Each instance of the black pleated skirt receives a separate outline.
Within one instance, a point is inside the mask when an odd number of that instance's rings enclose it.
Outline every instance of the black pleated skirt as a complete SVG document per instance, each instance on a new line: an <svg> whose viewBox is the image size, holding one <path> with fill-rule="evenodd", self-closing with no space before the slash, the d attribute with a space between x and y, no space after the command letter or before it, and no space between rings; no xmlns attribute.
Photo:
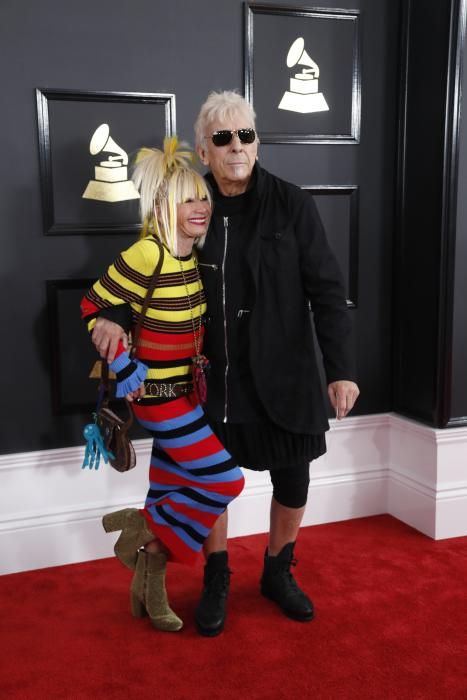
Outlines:
<svg viewBox="0 0 467 700"><path fill-rule="evenodd" d="M212 429L240 466L256 471L292 468L305 466L326 452L325 434L296 434L285 430L271 423L250 423L246 424L211 422Z"/></svg>

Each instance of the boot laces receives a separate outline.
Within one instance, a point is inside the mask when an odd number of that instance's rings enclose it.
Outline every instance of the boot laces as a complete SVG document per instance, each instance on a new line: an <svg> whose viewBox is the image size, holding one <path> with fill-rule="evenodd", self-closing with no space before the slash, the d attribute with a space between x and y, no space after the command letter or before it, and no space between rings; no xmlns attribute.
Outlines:
<svg viewBox="0 0 467 700"><path fill-rule="evenodd" d="M213 572L205 583L204 594L207 598L211 598L215 599L222 595L226 596L230 581L230 576L232 571L228 568Z"/></svg>
<svg viewBox="0 0 467 700"><path fill-rule="evenodd" d="M282 569L277 572L276 576L276 580L284 595L288 597L291 596L296 596L301 597L305 595L299 586L291 571L291 567L295 567L299 561L294 557L291 558Z"/></svg>
<svg viewBox="0 0 467 700"><path fill-rule="evenodd" d="M289 587L295 592L302 592L299 587L290 569L291 569L292 565L294 567L297 565L298 561L295 557L292 557L289 564L286 569L286 573Z"/></svg>

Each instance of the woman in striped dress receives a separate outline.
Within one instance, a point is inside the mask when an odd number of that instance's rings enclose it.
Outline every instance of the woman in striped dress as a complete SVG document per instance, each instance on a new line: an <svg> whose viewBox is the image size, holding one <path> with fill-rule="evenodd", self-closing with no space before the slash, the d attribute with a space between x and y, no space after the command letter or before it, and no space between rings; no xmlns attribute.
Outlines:
<svg viewBox="0 0 467 700"><path fill-rule="evenodd" d="M162 269L142 325L134 358L130 357L121 341L110 367L117 376L116 395L130 400L136 418L154 437L149 473L149 488L143 510L125 509L104 516L103 524L106 532L122 530L114 550L121 562L135 571L131 586L132 613L136 616L149 615L155 628L171 631L180 630L183 623L169 607L165 587L166 560L190 564L194 562L214 524L230 502L241 492L244 482L242 472L209 427L199 399L203 391L203 371L206 361L202 353L206 304L193 245L202 245L211 218L211 198L204 179L190 167L191 153L178 150L177 138L164 140L164 150L141 149L132 176L141 194L140 204L143 227L141 238L120 255L80 302L82 315L92 332L99 316L120 306L124 315L131 307L131 326L136 325L149 284L163 247Z"/></svg>

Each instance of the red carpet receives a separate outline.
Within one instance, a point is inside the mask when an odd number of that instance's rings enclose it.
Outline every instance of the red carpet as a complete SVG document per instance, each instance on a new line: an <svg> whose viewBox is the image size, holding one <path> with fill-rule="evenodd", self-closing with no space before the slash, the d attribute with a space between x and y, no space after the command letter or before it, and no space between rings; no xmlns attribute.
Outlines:
<svg viewBox="0 0 467 700"><path fill-rule="evenodd" d="M148 620L135 620L129 615L128 590L131 574L114 559L109 559L0 577L1 614L0 697L7 699L113 699L151 698L155 700L248 699L268 700L298 698L328 699L467 700L467 537L435 542L390 517L380 516L302 529L299 541L297 579L311 594L318 613L312 623L296 623L282 616L271 602L259 596L258 585L266 534L230 540L232 587L226 631L212 640L197 635L192 618L201 584L201 562L193 569L172 564L169 581L172 606L185 621L183 632L171 634L153 631Z"/></svg>

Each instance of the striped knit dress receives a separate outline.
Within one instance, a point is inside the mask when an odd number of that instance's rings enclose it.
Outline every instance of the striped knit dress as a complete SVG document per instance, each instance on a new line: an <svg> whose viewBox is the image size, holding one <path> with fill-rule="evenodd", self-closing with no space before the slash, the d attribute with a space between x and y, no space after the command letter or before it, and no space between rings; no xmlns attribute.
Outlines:
<svg viewBox="0 0 467 700"><path fill-rule="evenodd" d="M149 488L144 508L142 512L154 534L167 548L171 560L186 563L193 562L217 519L243 488L244 482L242 472L211 430L203 410L193 393L172 399L154 397L153 386L162 383L185 385L192 380L192 357L197 354L194 339L194 330L201 346L204 332L202 318L206 310L204 292L193 255L175 259L166 248L162 269L142 326L135 357L148 368L145 382L146 392L144 398L132 405L135 417L154 437L149 473ZM159 248L153 236L148 236L124 251L85 295L81 303L82 316L91 331L99 314L103 309L122 304L130 304L135 326L159 255ZM128 355L120 342L114 363L128 363Z"/></svg>

